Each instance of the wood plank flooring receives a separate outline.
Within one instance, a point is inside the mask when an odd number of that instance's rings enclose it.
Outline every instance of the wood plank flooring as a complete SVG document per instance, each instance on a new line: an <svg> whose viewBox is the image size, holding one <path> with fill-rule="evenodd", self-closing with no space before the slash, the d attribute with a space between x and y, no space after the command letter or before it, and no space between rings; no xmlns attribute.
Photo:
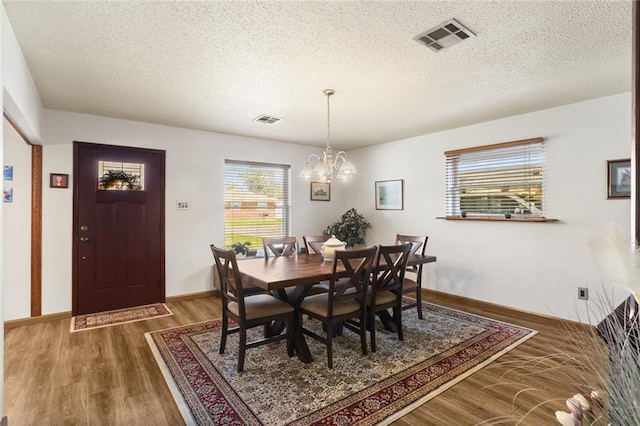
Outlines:
<svg viewBox="0 0 640 426"><path fill-rule="evenodd" d="M180 425L184 423L144 337L145 332L213 319L220 317L220 300L214 296L196 299L166 303L175 315L166 317L75 333L69 333L69 319L60 320L10 329L5 333L4 376L5 413L11 426L36 425ZM555 425L554 411L564 408L564 400L580 390L568 380L558 380L559 371L530 371L502 376L515 366L522 365L523 360L571 349L571 342L565 342L568 331L558 322L529 315L514 315L513 311L479 303L469 303L441 294L424 293L424 300L536 329L539 334L473 375L396 421L394 425L437 425L516 424L518 419L539 402L555 398L552 402L536 410L522 421L522 425ZM517 392L526 388L536 389L521 394L514 403L513 398ZM408 310L404 315L413 315L416 311ZM496 420L506 417L502 423Z"/></svg>

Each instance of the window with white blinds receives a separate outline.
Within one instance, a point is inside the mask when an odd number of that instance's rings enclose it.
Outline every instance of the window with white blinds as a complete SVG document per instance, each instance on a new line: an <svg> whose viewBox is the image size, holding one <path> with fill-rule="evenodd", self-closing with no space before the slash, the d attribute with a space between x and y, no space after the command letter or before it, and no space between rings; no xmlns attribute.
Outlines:
<svg viewBox="0 0 640 426"><path fill-rule="evenodd" d="M543 203L543 138L531 139L445 152L446 162L446 176L447 216L488 216L521 215L540 217L544 216Z"/></svg>
<svg viewBox="0 0 640 426"><path fill-rule="evenodd" d="M225 202L225 247L229 249L234 242L251 242L249 249L257 249L262 252L262 237L281 237L290 235L290 166L284 165L225 160L224 198Z"/></svg>

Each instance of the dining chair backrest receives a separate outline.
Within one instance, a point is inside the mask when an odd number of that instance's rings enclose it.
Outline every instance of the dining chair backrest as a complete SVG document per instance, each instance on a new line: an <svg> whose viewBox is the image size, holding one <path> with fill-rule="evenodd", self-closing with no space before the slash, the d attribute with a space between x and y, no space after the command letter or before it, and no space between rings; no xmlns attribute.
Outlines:
<svg viewBox="0 0 640 426"><path fill-rule="evenodd" d="M221 295L223 302L223 306L227 306L228 302L234 302L238 303L240 315L244 317L244 292L241 277L238 269L236 257L234 251L216 247L212 243L210 247L212 251L221 287Z"/></svg>
<svg viewBox="0 0 640 426"><path fill-rule="evenodd" d="M293 237L271 238L264 238L262 239L265 258L273 257L288 256L293 255L297 253L297 239L294 235Z"/></svg>
<svg viewBox="0 0 640 426"><path fill-rule="evenodd" d="M332 274L328 294L329 316L333 315L332 309L335 302L348 299L354 299L364 308L366 291L371 281L371 274L373 267L373 263L377 250L376 245L368 248L353 250L339 250L335 252L332 268ZM346 274L338 269L340 266L346 270Z"/></svg>
<svg viewBox="0 0 640 426"><path fill-rule="evenodd" d="M406 268L406 271L410 273L410 277L405 277L403 288L403 294L413 294L416 301L403 304L403 309L407 309L417 307L418 318L423 319L422 306L422 277L423 265L421 262L419 265ZM411 249L410 254L417 254L424 255L429 236L414 236L399 234L396 235L396 244L402 244L411 243ZM415 280L410 278L414 274L416 274Z"/></svg>
<svg viewBox="0 0 640 426"><path fill-rule="evenodd" d="M308 254L321 254L322 244L332 237L329 235L317 235L315 236L303 236L303 240L306 250Z"/></svg>
<svg viewBox="0 0 640 426"><path fill-rule="evenodd" d="M405 244L410 243L411 247L410 254L418 254L425 255L426 246L428 241L428 236L414 236L398 234L396 236L396 244Z"/></svg>
<svg viewBox="0 0 640 426"><path fill-rule="evenodd" d="M375 302L375 293L385 291L391 291L401 293L407 261L412 247L408 242L407 244L395 245L379 246L377 254L374 262L372 284L373 291L371 292L372 302Z"/></svg>

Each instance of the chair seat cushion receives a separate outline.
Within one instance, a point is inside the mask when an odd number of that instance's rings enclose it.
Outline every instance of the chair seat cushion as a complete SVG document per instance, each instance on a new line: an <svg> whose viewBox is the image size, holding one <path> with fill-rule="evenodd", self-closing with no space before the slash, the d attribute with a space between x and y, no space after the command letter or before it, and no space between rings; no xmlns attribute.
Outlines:
<svg viewBox="0 0 640 426"><path fill-rule="evenodd" d="M304 310L315 314L322 317L328 317L328 294L318 294L305 298L303 302L301 303L300 308ZM348 300L341 300L333 303L333 316L340 316L360 311L360 306L358 302L349 298Z"/></svg>
<svg viewBox="0 0 640 426"><path fill-rule="evenodd" d="M402 291L404 292L414 290L418 288L418 284L416 281L406 278L403 280Z"/></svg>
<svg viewBox="0 0 640 426"><path fill-rule="evenodd" d="M396 301L396 294L390 291L381 291L376 294L376 305L381 305L390 303ZM370 306L371 304L371 297L369 294L367 297L367 302Z"/></svg>
<svg viewBox="0 0 640 426"><path fill-rule="evenodd" d="M249 320L294 312L293 306L273 296L266 294L257 294L245 298L245 303L246 319ZM228 309L237 316L239 316L239 307L237 302L229 302Z"/></svg>

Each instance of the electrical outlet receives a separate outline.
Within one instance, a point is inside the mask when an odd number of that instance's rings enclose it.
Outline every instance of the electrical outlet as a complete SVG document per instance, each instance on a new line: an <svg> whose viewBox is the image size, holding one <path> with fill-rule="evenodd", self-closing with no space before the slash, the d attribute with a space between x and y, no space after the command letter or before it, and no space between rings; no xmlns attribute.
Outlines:
<svg viewBox="0 0 640 426"><path fill-rule="evenodd" d="M578 287L578 299L583 300L588 300L588 288L580 287Z"/></svg>
<svg viewBox="0 0 640 426"><path fill-rule="evenodd" d="M176 209L179 210L189 210L189 202L187 201L177 201L176 204Z"/></svg>

